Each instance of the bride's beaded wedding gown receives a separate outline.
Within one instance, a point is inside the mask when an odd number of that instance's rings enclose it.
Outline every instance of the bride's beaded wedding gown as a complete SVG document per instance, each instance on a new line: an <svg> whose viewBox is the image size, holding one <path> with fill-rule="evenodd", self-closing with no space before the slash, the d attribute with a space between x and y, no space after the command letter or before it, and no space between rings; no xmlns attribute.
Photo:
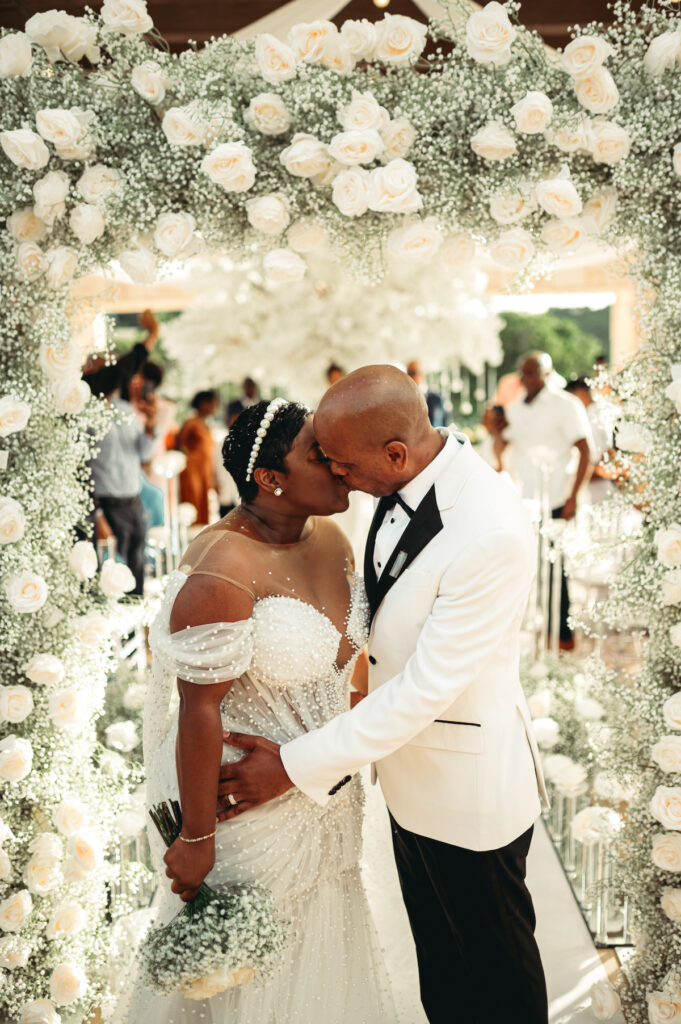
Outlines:
<svg viewBox="0 0 681 1024"><path fill-rule="evenodd" d="M349 707L349 680L358 654L366 642L366 607L362 583L348 571L347 550L335 525L318 520L307 538L295 545L270 546L218 530L193 563L172 573L150 637L154 660L154 681L145 712L145 752L149 804L178 797L175 755L177 712L173 697L176 676L197 683L235 679L220 708L225 729L260 734L280 744L324 723ZM273 801L217 827L215 865L206 880L212 887L249 880L268 887L283 915L292 921L292 935L277 973L198 1002L179 995L159 996L137 986L126 1017L136 1024L389 1024L397 1019L360 874L363 793L357 776L322 808L295 788ZM246 621L192 627L173 634L168 630L172 606L190 571L221 576L223 544L231 544L230 580L254 596L253 615ZM170 920L183 904L171 893L161 860L164 850L151 836L160 876L157 923ZM316 607L315 593L329 593L328 578L337 580L330 604ZM239 759L241 752L225 746L223 762Z"/></svg>

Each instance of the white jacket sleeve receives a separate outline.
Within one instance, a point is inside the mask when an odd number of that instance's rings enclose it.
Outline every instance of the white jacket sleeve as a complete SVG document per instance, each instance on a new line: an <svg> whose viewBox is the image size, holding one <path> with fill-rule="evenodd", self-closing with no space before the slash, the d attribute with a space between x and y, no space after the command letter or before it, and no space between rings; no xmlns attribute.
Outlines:
<svg viewBox="0 0 681 1024"><path fill-rule="evenodd" d="M393 677L348 712L282 746L281 757L289 777L297 787L321 805L329 800L329 790L347 775L353 774L366 764L384 758L416 736L450 706L493 660L500 646L506 642L510 625L525 605L534 565L529 545L518 533L492 532L467 549L445 570L437 598L418 638L416 649L400 674Z"/></svg>

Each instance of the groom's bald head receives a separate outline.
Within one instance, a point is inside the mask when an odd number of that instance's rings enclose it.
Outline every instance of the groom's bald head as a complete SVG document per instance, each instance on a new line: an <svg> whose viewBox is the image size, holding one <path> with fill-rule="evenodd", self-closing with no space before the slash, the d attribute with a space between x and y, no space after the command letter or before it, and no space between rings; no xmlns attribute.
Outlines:
<svg viewBox="0 0 681 1024"><path fill-rule="evenodd" d="M324 453L330 458L332 471L344 476L352 487L378 495L392 493L420 471L424 449L432 445L433 431L429 423L426 401L419 388L406 373L390 365L373 365L361 368L346 376L326 392L314 417L315 434Z"/></svg>

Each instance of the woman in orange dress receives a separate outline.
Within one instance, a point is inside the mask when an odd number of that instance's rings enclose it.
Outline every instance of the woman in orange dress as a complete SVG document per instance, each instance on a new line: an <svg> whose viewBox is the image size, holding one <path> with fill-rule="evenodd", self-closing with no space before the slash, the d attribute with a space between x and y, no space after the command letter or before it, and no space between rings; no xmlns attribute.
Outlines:
<svg viewBox="0 0 681 1024"><path fill-rule="evenodd" d="M180 501L192 503L197 511L196 524L208 524L208 491L215 488L213 457L215 442L206 420L215 413L219 405L218 393L213 390L199 391L194 397L191 404L196 413L187 419L178 432L176 447L187 455L187 466L179 476Z"/></svg>

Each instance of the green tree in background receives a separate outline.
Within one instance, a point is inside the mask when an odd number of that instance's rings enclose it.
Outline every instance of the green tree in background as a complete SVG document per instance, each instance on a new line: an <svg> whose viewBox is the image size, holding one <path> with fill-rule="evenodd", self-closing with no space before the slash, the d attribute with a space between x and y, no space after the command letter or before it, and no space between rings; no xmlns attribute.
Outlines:
<svg viewBox="0 0 681 1024"><path fill-rule="evenodd" d="M587 332L574 317L552 312L536 315L503 311L500 315L506 324L500 334L504 356L498 375L514 371L521 356L532 349L548 352L553 361L555 370L567 379L582 375L587 375L592 371L595 359L607 350L602 340L594 334Z"/></svg>

